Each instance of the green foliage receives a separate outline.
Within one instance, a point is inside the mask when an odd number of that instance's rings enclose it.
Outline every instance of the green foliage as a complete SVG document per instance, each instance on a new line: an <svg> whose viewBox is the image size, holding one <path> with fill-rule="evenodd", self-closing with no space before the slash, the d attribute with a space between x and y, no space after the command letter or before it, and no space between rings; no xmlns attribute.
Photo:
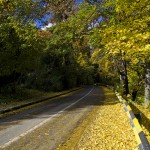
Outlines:
<svg viewBox="0 0 150 150"><path fill-rule="evenodd" d="M41 66L43 66L42 71L42 73L36 73L38 76L32 85L33 85L38 88L41 88L45 90L59 90L73 87L77 85L86 84L93 84L94 80L94 68L91 63L89 59L90 57L90 49L88 43L86 34L85 36L82 34L88 31L88 25L91 20L87 20L92 13L93 13L94 9L86 4L84 4L74 16L69 17L66 21L61 21L56 24L56 25L46 31L43 31L43 35L45 33L50 33L50 38L44 39L46 40L45 45L41 59ZM90 9L85 9L84 5ZM85 11L89 12L86 15Z"/></svg>
<svg viewBox="0 0 150 150"><path fill-rule="evenodd" d="M9 21L11 22L4 24L6 25L1 24L0 29L1 34L0 35L1 40L0 42L1 46L0 57L0 74L1 76L5 75L9 75L13 73L14 72L21 73L25 73L32 70L37 64L37 58L38 52L37 47L32 44L35 42L35 33L36 33L35 29L31 28L26 28L23 26L17 26L17 22L13 22Z"/></svg>
<svg viewBox="0 0 150 150"><path fill-rule="evenodd" d="M0 11L0 19L1 17L0 26L0 44L1 48L0 55L0 76L10 75L14 72L22 74L27 73L31 71L36 67L38 63L38 59L37 58L40 52L38 48L40 46L37 42L37 30L32 22L28 21L26 24L23 20L25 15L26 17L28 12L30 15L29 9L32 10L32 7L31 3L33 3L26 0L23 3L20 1L11 2L7 1L3 1L0 3L2 7ZM24 8L23 6L24 3Z"/></svg>
<svg viewBox="0 0 150 150"><path fill-rule="evenodd" d="M123 0L119 0L112 1L108 0L104 1L96 1L90 0L82 2L78 7L75 5L75 1L70 2L66 1L43 1L47 2L47 6L39 5L40 1L32 1L26 0L22 2L21 0L12 2L4 0L6 1L0 1L1 8L0 11L0 44L1 48L0 53L0 77L9 76L15 73L26 76L24 83L26 86L46 90L60 90L83 84L93 84L96 79L95 78L101 77L101 82L110 84L120 88L119 83L122 83L122 87L124 87L125 81L130 90L130 94L135 90L142 91L146 66L150 60L150 46L149 42L150 38L150 31L149 24L150 20L149 13L150 4L149 0L133 1ZM53 14L50 22L55 22L54 26L44 31L35 28L33 21L48 12ZM98 64L97 68L92 64ZM120 78L122 82L119 81Z"/></svg>

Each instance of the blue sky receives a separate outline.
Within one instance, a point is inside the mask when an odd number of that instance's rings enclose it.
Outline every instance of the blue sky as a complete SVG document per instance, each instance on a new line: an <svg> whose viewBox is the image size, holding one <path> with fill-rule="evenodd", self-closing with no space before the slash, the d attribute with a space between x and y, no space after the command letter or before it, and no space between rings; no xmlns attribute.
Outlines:
<svg viewBox="0 0 150 150"><path fill-rule="evenodd" d="M49 20L51 16L49 14L45 14L45 16L43 18L35 20L34 23L35 23L37 28L40 28L45 25L48 20ZM76 4L78 5L84 0L76 0ZM44 3L44 5L45 5L45 4Z"/></svg>
<svg viewBox="0 0 150 150"><path fill-rule="evenodd" d="M34 23L35 23L37 28L41 28L42 26L46 24L46 22L50 19L50 15L46 14L43 18L35 20Z"/></svg>
<svg viewBox="0 0 150 150"><path fill-rule="evenodd" d="M83 2L83 0L76 0L76 4L79 4Z"/></svg>

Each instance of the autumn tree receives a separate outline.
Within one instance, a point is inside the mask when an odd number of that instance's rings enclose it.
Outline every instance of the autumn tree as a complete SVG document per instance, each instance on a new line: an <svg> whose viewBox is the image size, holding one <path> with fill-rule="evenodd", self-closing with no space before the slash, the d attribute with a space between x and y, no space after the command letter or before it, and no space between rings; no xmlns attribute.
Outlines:
<svg viewBox="0 0 150 150"><path fill-rule="evenodd" d="M113 64L121 78L120 78L123 82L124 91L126 95L130 92L137 92L138 88L142 82L144 75L143 75L147 68L150 56L149 49L149 42L148 44L149 36L149 15L148 17L149 11L149 1L142 1L138 2L130 1L116 1L109 2L111 1L105 1L102 7L103 11L102 14L104 19L102 20L101 24L97 29L93 29L91 36L90 42L96 45L99 52L103 54L103 51L105 51L103 57L106 58L106 56L112 60L110 64L111 65ZM133 81L132 76L136 77L137 81ZM99 36L100 41L99 45L97 40ZM93 39L95 33L97 37ZM131 87L131 82L136 84L132 84ZM129 92L129 87L131 88Z"/></svg>

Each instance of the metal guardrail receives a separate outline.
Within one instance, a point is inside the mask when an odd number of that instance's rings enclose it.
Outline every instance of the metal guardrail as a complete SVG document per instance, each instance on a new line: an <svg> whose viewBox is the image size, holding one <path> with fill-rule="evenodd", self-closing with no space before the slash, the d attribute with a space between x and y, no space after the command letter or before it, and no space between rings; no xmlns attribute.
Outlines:
<svg viewBox="0 0 150 150"><path fill-rule="evenodd" d="M135 135L138 145L140 150L150 150L150 145L140 125L137 118L135 116L131 108L123 97L119 95L120 94L116 92L115 91L116 95L121 103L122 104L124 105L124 108L130 120L131 125Z"/></svg>

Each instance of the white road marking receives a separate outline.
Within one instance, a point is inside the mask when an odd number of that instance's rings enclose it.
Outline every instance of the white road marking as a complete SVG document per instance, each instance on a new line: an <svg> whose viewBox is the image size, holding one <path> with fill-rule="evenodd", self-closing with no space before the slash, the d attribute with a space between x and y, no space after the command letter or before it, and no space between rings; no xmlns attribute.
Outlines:
<svg viewBox="0 0 150 150"><path fill-rule="evenodd" d="M1 146L0 147L1 148L5 148L10 145L14 142L18 140L22 137L30 133L34 130L38 128L48 122L54 117L55 117L61 113L62 113L67 109L71 107L83 99L87 96L93 91L94 87L88 92L88 93L73 103L61 110L47 119L43 121L29 130L16 137L12 139L8 142Z"/></svg>

